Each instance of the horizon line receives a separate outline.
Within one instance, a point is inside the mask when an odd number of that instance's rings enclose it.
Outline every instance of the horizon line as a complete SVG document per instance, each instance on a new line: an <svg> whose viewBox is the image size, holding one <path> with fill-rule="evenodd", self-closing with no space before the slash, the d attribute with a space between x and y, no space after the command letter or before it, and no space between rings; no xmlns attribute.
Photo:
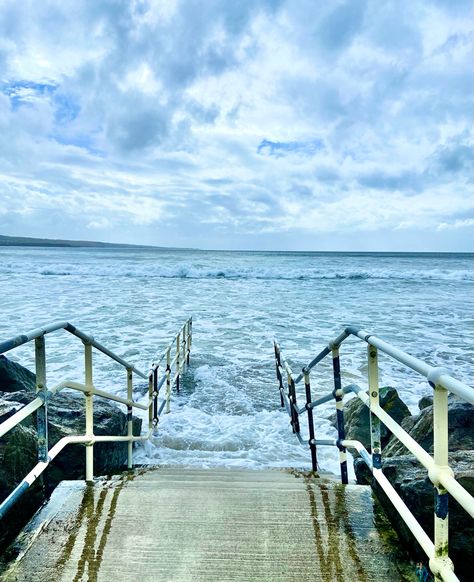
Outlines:
<svg viewBox="0 0 474 582"><path fill-rule="evenodd" d="M389 254L393 253L402 254L474 254L474 250L458 250L454 251L444 250L368 250L356 249L340 250L302 249L298 250L292 249L235 249L165 246L154 244L146 244L115 242L109 242L78 239L69 239L36 237L5 235L0 234L0 247L6 247L15 246L69 248L90 248L113 247L142 248L166 250L188 251L237 252L244 252L291 253L368 253Z"/></svg>

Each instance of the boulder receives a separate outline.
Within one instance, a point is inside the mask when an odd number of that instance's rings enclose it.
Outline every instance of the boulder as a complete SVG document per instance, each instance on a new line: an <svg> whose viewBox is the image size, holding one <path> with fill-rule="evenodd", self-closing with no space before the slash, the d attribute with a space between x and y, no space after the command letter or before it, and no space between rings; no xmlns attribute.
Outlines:
<svg viewBox="0 0 474 582"><path fill-rule="evenodd" d="M433 540L434 518L434 489L425 469L411 454L387 458L383 460L383 472L395 489L429 536ZM466 512L452 497L449 503L449 554L455 565L455 571L461 582L471 580L470 564L472 556L472 545L474 538L474 522ZM408 541L415 561L427 562L426 557L388 498L375 480L371 480L372 476L362 459L358 458L353 462L358 482L371 485L390 521L403 540ZM458 481L470 494L474 496L474 450L449 452L449 463L453 470Z"/></svg>
<svg viewBox="0 0 474 582"><path fill-rule="evenodd" d="M370 452L370 416L368 407L358 398L354 398L345 403L344 409L344 422L346 438L350 440L359 440ZM380 394L380 405L396 422L400 423L404 418L409 416L410 412L408 408L400 398L396 389L392 387L382 387L379 392ZM382 448L386 444L391 436L391 431L381 423L381 434ZM330 418L331 423L336 427L336 416L334 413ZM350 454L356 454L352 449Z"/></svg>
<svg viewBox="0 0 474 582"><path fill-rule="evenodd" d="M26 368L10 360L3 355L0 355L0 392L8 392L29 391L34 392L36 383L35 374Z"/></svg>
<svg viewBox="0 0 474 582"><path fill-rule="evenodd" d="M67 446L50 465L41 478L29 491L15 509L6 516L2 533L0 533L0 547L6 543L27 520L60 481L64 479L82 479L85 475L85 445L77 444ZM0 499L4 499L35 465L37 460L36 412L6 434L0 441ZM35 398L35 374L18 364L0 355L0 422L2 422ZM64 436L85 434L84 395L71 390L63 390L52 398L48 404L49 449ZM94 431L96 435L127 435L127 415L117 404L99 397L94 397ZM94 445L94 475L108 474L123 470L127 455L127 443L112 443L98 443ZM141 433L141 419L134 418L133 427L134 436Z"/></svg>
<svg viewBox="0 0 474 582"><path fill-rule="evenodd" d="M433 402L433 397L430 393L430 395L426 395L422 397L418 403L418 406L419 410L422 410L428 406L432 406Z"/></svg>
<svg viewBox="0 0 474 582"><path fill-rule="evenodd" d="M448 406L448 445L449 451L466 450L474 450L474 407L470 404L458 399L450 399ZM404 418L400 425L426 450L431 453L433 452L433 409L432 405L427 405L421 409L420 414ZM383 451L383 457L390 457L409 454L409 452L405 447L396 437L392 437Z"/></svg>
<svg viewBox="0 0 474 582"><path fill-rule="evenodd" d="M393 435L387 446L383 449L382 462L383 472L430 537L433 538L434 508L434 489L425 469ZM474 406L450 396L448 410L448 431L449 463L459 483L474 497ZM449 531L449 553L455 565L455 570L460 580L472 580L469 567L474 537L474 522L454 499L450 499ZM354 460L354 465L357 481L364 484L371 484L393 525L404 540L410 540L410 545L414 552L414 559L426 562L426 558L390 501L374 479L361 458ZM420 414L405 417L400 424L427 452L433 453L433 413L429 398L422 398L419 404Z"/></svg>

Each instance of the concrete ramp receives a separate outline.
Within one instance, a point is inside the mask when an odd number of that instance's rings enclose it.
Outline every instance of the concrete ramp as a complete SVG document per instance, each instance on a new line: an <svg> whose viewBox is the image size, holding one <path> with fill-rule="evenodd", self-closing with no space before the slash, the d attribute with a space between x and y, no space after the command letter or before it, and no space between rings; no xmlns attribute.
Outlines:
<svg viewBox="0 0 474 582"><path fill-rule="evenodd" d="M5 581L32 582L61 581L66 582L225 581L355 581L408 580L399 571L393 556L396 539L382 516L375 511L370 488L356 485L343 486L329 480L291 471L198 470L181 468L156 468L134 471L118 477L97 480L93 486L75 480L61 483L46 506L38 512L16 542L19 555L0 578ZM376 522L382 527L384 534L380 535Z"/></svg>

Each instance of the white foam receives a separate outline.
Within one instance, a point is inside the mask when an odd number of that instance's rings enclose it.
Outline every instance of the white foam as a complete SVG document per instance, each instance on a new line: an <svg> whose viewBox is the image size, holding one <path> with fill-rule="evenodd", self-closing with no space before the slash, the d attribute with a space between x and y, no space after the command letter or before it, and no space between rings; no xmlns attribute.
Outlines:
<svg viewBox="0 0 474 582"><path fill-rule="evenodd" d="M162 417L156 442L137 450L137 461L207 466L216 465L249 467L284 466L309 468L309 453L291 433L288 418L280 408L273 361L272 340L276 334L294 370L298 371L348 324L356 324L433 365L444 366L463 382L472 382L474 331L471 257L368 256L225 253L78 250L70 249L0 249L0 290L2 298L2 341L52 320L68 320L144 371L189 315L194 314L194 336L191 368L179 395L173 395L172 413ZM62 331L47 336L48 382L50 386L66 377L83 382L83 343ZM412 412L416 412L419 398L431 390L421 377L380 354L380 384L396 386ZM349 338L341 348L343 383L367 384L366 345ZM94 353L94 381L97 387L125 395L127 375L118 365ZM331 361L323 361L311 375L314 398L333 389ZM316 427L317 438L334 438L335 432L326 418L335 409L331 403L317 410ZM321 468L338 473L338 450L320 446L318 452ZM9 353L34 369L34 349L29 344ZM138 391L146 387L144 381L134 378ZM300 403L305 398L302 386L297 387Z"/></svg>

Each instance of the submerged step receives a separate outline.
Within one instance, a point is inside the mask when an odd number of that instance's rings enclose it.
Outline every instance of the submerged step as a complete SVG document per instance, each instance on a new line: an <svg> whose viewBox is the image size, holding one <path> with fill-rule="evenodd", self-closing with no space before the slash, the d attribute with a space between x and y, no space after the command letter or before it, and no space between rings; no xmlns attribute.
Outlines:
<svg viewBox="0 0 474 582"><path fill-rule="evenodd" d="M94 580L98 582L174 580L178 581L269 580L362 581L407 580L399 570L387 537L392 535L383 517L377 513L369 486L343 486L330 480L292 471L198 470L168 467L134 471L115 478L100 479L92 486L79 481L65 481L58 486L47 505L39 511L14 544L19 554L2 575L2 580L23 582L56 580L65 582ZM385 532L382 536L376 525L379 520Z"/></svg>

